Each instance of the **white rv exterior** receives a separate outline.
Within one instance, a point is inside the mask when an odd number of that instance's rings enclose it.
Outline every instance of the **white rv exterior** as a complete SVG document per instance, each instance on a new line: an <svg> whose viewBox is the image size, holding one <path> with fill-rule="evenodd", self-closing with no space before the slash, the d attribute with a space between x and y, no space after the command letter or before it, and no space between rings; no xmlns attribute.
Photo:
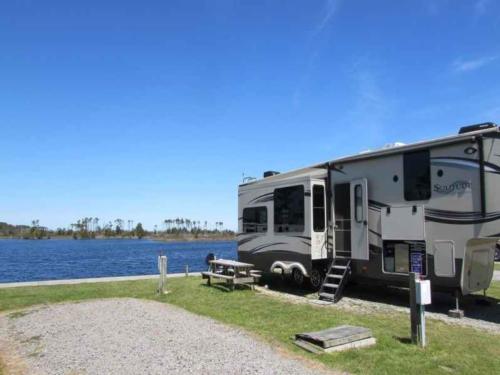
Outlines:
<svg viewBox="0 0 500 375"><path fill-rule="evenodd" d="M389 148L338 159L306 168L265 178L240 185L238 193L239 228L238 233L238 256L241 261L253 263L260 271L292 273L297 283L308 277L317 288L334 258L350 258L351 278L380 282L389 285L407 285L409 272L418 272L431 280L434 290L459 292L463 295L488 288L493 275L495 243L500 237L500 132L498 127L490 123L467 128L463 134L431 141Z"/></svg>

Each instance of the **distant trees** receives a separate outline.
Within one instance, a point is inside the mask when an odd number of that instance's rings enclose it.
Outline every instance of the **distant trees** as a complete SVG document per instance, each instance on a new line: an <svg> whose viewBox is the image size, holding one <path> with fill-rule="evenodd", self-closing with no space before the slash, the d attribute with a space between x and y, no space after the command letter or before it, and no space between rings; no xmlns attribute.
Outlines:
<svg viewBox="0 0 500 375"><path fill-rule="evenodd" d="M115 222L115 231L116 235L120 235L122 233L123 227L123 220L118 218L119 219L115 219L114 224Z"/></svg>
<svg viewBox="0 0 500 375"><path fill-rule="evenodd" d="M39 221L38 219L36 220L32 220L32 225L30 229L30 238L33 239L42 239L47 236L48 236L48 229L39 225Z"/></svg>
<svg viewBox="0 0 500 375"><path fill-rule="evenodd" d="M194 238L217 235L230 236L234 234L232 231L224 229L224 225L222 221L217 221L211 226L207 220L203 221L180 217L165 219L159 224L154 224L154 231L150 232L146 230L140 221L134 227L134 220L130 219L126 220L119 218L106 222L96 217L83 217L70 224L67 228L58 227L56 230L50 230L46 227L40 225L40 221L37 219L32 220L30 226L22 225L16 226L0 222L0 237L13 237L31 239L35 239L50 238L51 236L70 237L77 239L109 238L116 237L143 238L147 236L152 236L162 238L168 237L179 238Z"/></svg>
<svg viewBox="0 0 500 375"><path fill-rule="evenodd" d="M136 227L135 230L135 236L136 234L137 238L142 239L145 235L146 233L144 229L143 228L142 224L139 222Z"/></svg>

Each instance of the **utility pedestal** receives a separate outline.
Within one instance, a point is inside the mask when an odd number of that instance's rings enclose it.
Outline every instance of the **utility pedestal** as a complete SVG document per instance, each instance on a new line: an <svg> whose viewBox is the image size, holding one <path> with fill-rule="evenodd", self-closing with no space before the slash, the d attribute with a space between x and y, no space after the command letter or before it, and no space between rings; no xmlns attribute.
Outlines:
<svg viewBox="0 0 500 375"><path fill-rule="evenodd" d="M426 335L425 312L425 305L431 304L431 295L430 280L421 280L419 274L411 272L410 275L410 298L411 320L411 335L412 343L418 344L422 347L426 347Z"/></svg>

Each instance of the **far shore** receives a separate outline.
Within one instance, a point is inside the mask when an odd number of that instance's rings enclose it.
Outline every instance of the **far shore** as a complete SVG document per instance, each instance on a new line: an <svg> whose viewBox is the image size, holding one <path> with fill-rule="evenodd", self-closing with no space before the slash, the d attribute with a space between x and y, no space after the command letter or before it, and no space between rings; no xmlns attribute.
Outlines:
<svg viewBox="0 0 500 375"><path fill-rule="evenodd" d="M11 236L1 236L0 240L24 240L28 241L51 240L148 240L160 242L193 242L216 241L231 241L236 240L236 236L224 235L219 236L213 235L215 236L197 236L199 237L191 236L146 236L142 238L134 237L111 237L97 236L94 238L75 238L71 236L55 236L47 237L40 239L26 238Z"/></svg>

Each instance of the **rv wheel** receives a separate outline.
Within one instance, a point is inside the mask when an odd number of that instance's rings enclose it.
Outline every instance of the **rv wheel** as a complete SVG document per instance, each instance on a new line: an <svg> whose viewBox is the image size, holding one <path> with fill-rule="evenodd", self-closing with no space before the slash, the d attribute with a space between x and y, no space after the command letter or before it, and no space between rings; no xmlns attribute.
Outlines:
<svg viewBox="0 0 500 375"><path fill-rule="evenodd" d="M292 272L292 276L294 283L298 286L302 286L304 282L304 276L302 272L297 268L294 268Z"/></svg>
<svg viewBox="0 0 500 375"><path fill-rule="evenodd" d="M322 272L318 269L317 268L313 268L311 272L310 278L310 282L311 286L314 290L319 290L323 281L323 276Z"/></svg>

